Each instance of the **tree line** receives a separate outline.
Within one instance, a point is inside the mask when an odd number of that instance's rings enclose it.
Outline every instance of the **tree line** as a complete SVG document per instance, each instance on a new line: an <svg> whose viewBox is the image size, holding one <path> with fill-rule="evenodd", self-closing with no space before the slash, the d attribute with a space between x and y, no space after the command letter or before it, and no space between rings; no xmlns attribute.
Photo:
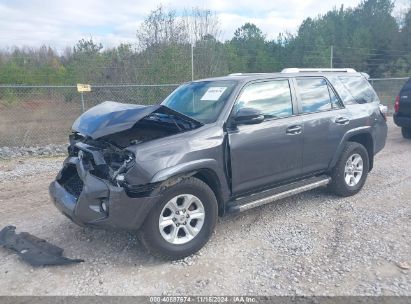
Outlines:
<svg viewBox="0 0 411 304"><path fill-rule="evenodd" d="M411 75L411 6L397 16L393 15L394 2L390 0L366 0L353 8L337 7L323 15L306 18L298 28L297 33L280 33L276 39L269 40L256 24L247 23L238 28L229 40L221 41L221 26L215 13L210 10L195 8L185 11L182 15L160 6L148 15L136 32L136 44L124 43L112 48L105 48L91 39L80 39L75 46L66 48L62 53L58 52L51 46L43 46L39 48L14 47L9 50L0 50L0 84L51 85L62 85L80 83L105 84L152 84L181 83L189 80L222 75L239 72L275 72L287 67L349 67L369 73L373 77L402 77ZM193 76L191 62L192 55L193 59Z"/></svg>

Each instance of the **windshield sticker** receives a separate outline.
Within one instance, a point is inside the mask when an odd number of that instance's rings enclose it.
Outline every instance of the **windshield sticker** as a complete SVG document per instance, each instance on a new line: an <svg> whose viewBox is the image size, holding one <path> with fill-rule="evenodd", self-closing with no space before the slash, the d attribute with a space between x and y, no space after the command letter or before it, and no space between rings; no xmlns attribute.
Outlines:
<svg viewBox="0 0 411 304"><path fill-rule="evenodd" d="M218 101L219 99L227 88L228 87L210 87L200 100L205 101Z"/></svg>

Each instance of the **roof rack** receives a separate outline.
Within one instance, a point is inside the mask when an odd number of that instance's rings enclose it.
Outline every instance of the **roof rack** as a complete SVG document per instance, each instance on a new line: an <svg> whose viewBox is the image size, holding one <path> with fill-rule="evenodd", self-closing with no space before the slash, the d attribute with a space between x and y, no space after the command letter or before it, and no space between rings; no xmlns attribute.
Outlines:
<svg viewBox="0 0 411 304"><path fill-rule="evenodd" d="M281 73L291 73L310 72L341 72L352 73L356 73L356 70L351 68L286 68L281 71Z"/></svg>
<svg viewBox="0 0 411 304"><path fill-rule="evenodd" d="M249 76L254 75L269 74L267 73L232 73L227 76Z"/></svg>
<svg viewBox="0 0 411 304"><path fill-rule="evenodd" d="M359 73L366 78L368 81L370 79L370 75L367 73L363 72Z"/></svg>

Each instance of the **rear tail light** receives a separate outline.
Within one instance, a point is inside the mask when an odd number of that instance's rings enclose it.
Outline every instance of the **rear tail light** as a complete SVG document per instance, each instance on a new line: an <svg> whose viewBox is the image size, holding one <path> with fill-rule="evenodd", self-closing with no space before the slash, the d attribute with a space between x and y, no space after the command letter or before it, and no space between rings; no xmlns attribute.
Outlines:
<svg viewBox="0 0 411 304"><path fill-rule="evenodd" d="M380 112L383 117L386 122L387 120L387 114L388 110L387 106L381 105L380 103L379 108Z"/></svg>
<svg viewBox="0 0 411 304"><path fill-rule="evenodd" d="M396 112L397 114L399 110L400 100L400 96L396 96L394 107L395 114Z"/></svg>

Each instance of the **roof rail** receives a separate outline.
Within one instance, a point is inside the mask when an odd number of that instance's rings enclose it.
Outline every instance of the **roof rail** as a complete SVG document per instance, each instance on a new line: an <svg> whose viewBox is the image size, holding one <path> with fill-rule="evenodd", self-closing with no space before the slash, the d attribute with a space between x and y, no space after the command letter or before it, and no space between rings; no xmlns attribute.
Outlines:
<svg viewBox="0 0 411 304"><path fill-rule="evenodd" d="M281 71L281 73L291 73L310 72L341 72L352 73L356 73L356 70L351 68L286 68Z"/></svg>
<svg viewBox="0 0 411 304"><path fill-rule="evenodd" d="M368 81L370 79L370 75L367 73L363 72L359 73L366 78Z"/></svg>
<svg viewBox="0 0 411 304"><path fill-rule="evenodd" d="M263 73L232 73L227 76L241 76L256 75L267 74L269 73L265 73L261 72Z"/></svg>

